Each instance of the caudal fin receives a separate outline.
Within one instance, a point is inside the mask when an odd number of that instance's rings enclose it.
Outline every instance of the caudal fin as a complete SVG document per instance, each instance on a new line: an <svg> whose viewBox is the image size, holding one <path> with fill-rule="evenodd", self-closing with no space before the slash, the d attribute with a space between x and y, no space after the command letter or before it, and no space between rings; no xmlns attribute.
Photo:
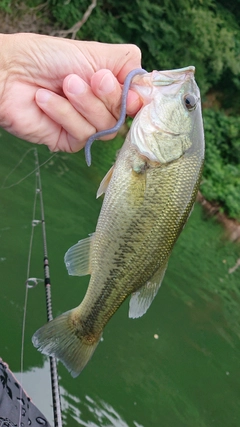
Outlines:
<svg viewBox="0 0 240 427"><path fill-rule="evenodd" d="M32 338L33 345L41 352L46 355L55 357L61 361L69 371L73 377L77 377L83 369L90 359L96 348L102 335L98 336L97 340L89 340L83 335L81 335L81 327L78 321L76 324L74 313L75 309L73 309L57 317L36 331Z"/></svg>

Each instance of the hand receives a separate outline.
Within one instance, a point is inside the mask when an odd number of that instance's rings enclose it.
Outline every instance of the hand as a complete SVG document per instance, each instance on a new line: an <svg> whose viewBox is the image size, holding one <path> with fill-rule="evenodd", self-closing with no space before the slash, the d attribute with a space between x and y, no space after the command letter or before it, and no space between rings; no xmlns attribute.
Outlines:
<svg viewBox="0 0 240 427"><path fill-rule="evenodd" d="M0 80L0 126L16 136L34 143L46 144L52 152L59 150L73 152L80 150L85 144L89 136L98 131L114 126L119 115L119 110L121 99L122 85L126 76L132 69L140 67L140 51L136 46L124 44L114 45L95 42L77 41L33 34L0 35L0 42L1 71ZM137 112L141 105L140 97L133 91L129 91L127 107L127 114L133 115ZM105 139L112 139L111 135Z"/></svg>

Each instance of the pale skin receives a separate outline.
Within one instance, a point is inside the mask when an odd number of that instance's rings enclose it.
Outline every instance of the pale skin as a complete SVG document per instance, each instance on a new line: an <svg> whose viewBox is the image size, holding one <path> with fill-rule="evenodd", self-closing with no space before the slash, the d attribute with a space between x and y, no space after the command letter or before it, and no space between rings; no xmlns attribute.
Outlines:
<svg viewBox="0 0 240 427"><path fill-rule="evenodd" d="M114 45L95 42L79 41L26 33L9 35L0 34L0 126L9 132L27 141L47 145L51 151L57 151L76 152L83 148L88 138L94 133L114 126L119 116L119 109L121 101L122 85L127 75L131 70L141 67L141 54L136 45L122 44ZM127 114L134 116L141 106L141 101L136 92L129 90L127 104ZM112 139L112 134L102 139Z"/></svg>

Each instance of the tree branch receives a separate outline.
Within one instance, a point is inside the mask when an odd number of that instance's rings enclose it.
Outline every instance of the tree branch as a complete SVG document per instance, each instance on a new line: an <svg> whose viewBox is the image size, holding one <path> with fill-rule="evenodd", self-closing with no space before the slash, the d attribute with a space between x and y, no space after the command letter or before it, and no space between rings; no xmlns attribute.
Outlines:
<svg viewBox="0 0 240 427"><path fill-rule="evenodd" d="M72 37L70 38L75 39L76 37L76 35L79 30L89 18L93 10L96 6L97 4L97 0L92 0L91 4L89 6L85 12L81 20L74 24L70 29L61 31L54 31L50 34L52 35L62 37L66 37L70 34L72 33Z"/></svg>

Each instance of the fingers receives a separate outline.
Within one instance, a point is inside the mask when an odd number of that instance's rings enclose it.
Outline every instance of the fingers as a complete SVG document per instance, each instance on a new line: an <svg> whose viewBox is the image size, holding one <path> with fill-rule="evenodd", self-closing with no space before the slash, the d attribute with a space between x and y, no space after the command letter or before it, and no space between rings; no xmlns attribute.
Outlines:
<svg viewBox="0 0 240 427"><path fill-rule="evenodd" d="M95 133L102 130L108 129L114 126L119 116L122 92L122 87L110 70L102 69L93 74L90 87L82 78L74 74L68 75L63 82L63 90L66 98L48 90L44 89L39 89L36 93L36 103L47 116L54 122L59 125L60 135L57 141L55 140L48 145L51 150L59 150L75 152L84 147L88 138ZM141 106L141 101L136 92L130 90L128 95L127 104L127 114L134 116ZM105 136L103 139L112 139L116 134Z"/></svg>
<svg viewBox="0 0 240 427"><path fill-rule="evenodd" d="M76 75L70 75L66 77L63 83L63 91L70 102L79 113L93 126L99 131L110 128L115 125L119 112L118 112L121 96L121 87L116 79L110 71L107 71L105 76L105 89L108 94L107 100L103 97L101 99L93 93L92 88L82 79ZM115 101L111 104L107 101L110 96ZM101 91L101 81L100 83L100 93Z"/></svg>
<svg viewBox="0 0 240 427"><path fill-rule="evenodd" d="M100 99L107 109L109 111L110 111L115 118L118 119L121 100L121 96L122 92L121 87L118 81L111 71L106 69L102 69L97 72L92 76L91 81L91 87L94 94Z"/></svg>
<svg viewBox="0 0 240 427"><path fill-rule="evenodd" d="M87 59L95 72L102 69L107 69L111 71L122 85L128 73L135 68L141 68L141 52L139 48L135 45L131 44L111 44L95 42L88 42L76 41L74 40L73 42L83 54Z"/></svg>
<svg viewBox="0 0 240 427"><path fill-rule="evenodd" d="M56 138L47 144L52 151L59 150L75 152L83 148L88 138L98 131L108 129L115 125L116 119L110 109L111 105L106 106L102 100L95 96L90 86L82 79L76 75L68 75L63 82L63 89L67 99L55 93L45 89L39 89L36 93L35 99L37 104L46 115L55 123L59 125L60 135L56 143ZM109 84L107 90L113 98L119 100L118 105L121 98L121 87L114 76L110 72L110 77L112 77L112 83ZM103 139L112 139L116 134L105 136ZM115 108L114 114L117 114L117 108Z"/></svg>
<svg viewBox="0 0 240 427"><path fill-rule="evenodd" d="M52 151L60 150L64 151L73 152L79 151L85 145L87 138L96 132L95 127L84 118L78 112L67 99L45 89L39 89L36 93L35 99L37 104L51 120L59 125L59 139L54 138L53 141L47 144ZM65 132L60 131L62 127ZM66 138L62 138L64 134Z"/></svg>
<svg viewBox="0 0 240 427"><path fill-rule="evenodd" d="M120 104L121 104L122 89L117 80L109 70L99 70L92 76L91 81L91 87L93 92L104 104L111 113L117 118L119 117ZM131 116L135 115L140 108L142 104L138 94L131 90L129 90L127 100L127 114ZM118 91L109 91L109 85L110 87L109 81L115 79L115 86L118 86Z"/></svg>
<svg viewBox="0 0 240 427"><path fill-rule="evenodd" d="M122 87L110 70L106 69L102 69L93 74L91 81L91 87L82 79L76 75L71 75L66 77L63 83L63 89L66 96L79 113L89 121L98 131L111 128L115 125L120 113L120 109L122 93ZM137 92L130 90L128 95L127 104L127 114L133 116L140 108L142 104ZM113 136L109 136L105 138L108 139Z"/></svg>

